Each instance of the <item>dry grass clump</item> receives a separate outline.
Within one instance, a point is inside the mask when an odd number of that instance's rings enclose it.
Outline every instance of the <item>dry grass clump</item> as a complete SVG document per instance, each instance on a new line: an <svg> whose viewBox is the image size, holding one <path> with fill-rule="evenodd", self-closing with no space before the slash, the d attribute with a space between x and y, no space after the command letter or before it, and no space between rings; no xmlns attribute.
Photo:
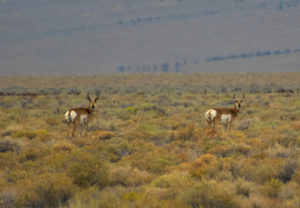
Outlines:
<svg viewBox="0 0 300 208"><path fill-rule="evenodd" d="M92 137L95 137L101 140L106 140L111 139L114 135L114 133L110 131L94 131L96 132L92 132Z"/></svg>
<svg viewBox="0 0 300 208"><path fill-rule="evenodd" d="M52 117L51 118L47 118L45 121L48 125L52 126L56 126L59 125L60 121L56 118Z"/></svg>
<svg viewBox="0 0 300 208"><path fill-rule="evenodd" d="M70 152L72 151L76 148L75 147L72 143L68 142L59 142L61 143L57 143L53 145L54 152L55 151L57 152L62 151Z"/></svg>

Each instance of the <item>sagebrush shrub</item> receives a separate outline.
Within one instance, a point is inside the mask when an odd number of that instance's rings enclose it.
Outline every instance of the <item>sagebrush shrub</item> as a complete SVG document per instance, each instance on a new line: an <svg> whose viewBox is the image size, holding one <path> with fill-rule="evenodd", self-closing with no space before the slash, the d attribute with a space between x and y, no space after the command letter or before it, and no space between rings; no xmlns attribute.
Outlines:
<svg viewBox="0 0 300 208"><path fill-rule="evenodd" d="M146 171L142 171L136 168L130 167L131 166L126 166L124 167L117 167L111 170L110 175L110 181L112 185L116 185L118 184L123 185L127 187L134 186L138 186L148 183L152 180L153 176L149 173Z"/></svg>
<svg viewBox="0 0 300 208"><path fill-rule="evenodd" d="M42 175L36 176L31 179L24 179L18 183L18 196L17 207L57 207L61 204L65 204L73 195L74 191L75 191L74 186L71 181L65 174L61 173L54 174L52 173L48 173Z"/></svg>
<svg viewBox="0 0 300 208"><path fill-rule="evenodd" d="M217 160L216 156L209 154L205 154L193 161L191 164L190 174L195 177L200 178L204 176L208 172L216 168L217 164ZM212 171L213 173L216 171Z"/></svg>
<svg viewBox="0 0 300 208"><path fill-rule="evenodd" d="M283 183L277 179L272 179L269 181L267 181L261 189L261 191L262 193L267 195L268 196L273 198L277 198L278 195L281 189L281 187Z"/></svg>
<svg viewBox="0 0 300 208"><path fill-rule="evenodd" d="M85 188L96 184L100 187L102 188L109 184L109 172L107 167L98 159L87 153L79 152L74 152L69 160L68 169L68 174L72 179L73 182L80 187Z"/></svg>
<svg viewBox="0 0 300 208"><path fill-rule="evenodd" d="M182 200L187 204L192 207L197 207L216 208L214 207L223 208L235 208L239 207L238 203L234 200L234 193L232 193L228 190L226 190L225 186L215 181L201 181L201 183L196 185L195 185L188 190L181 194L181 200Z"/></svg>

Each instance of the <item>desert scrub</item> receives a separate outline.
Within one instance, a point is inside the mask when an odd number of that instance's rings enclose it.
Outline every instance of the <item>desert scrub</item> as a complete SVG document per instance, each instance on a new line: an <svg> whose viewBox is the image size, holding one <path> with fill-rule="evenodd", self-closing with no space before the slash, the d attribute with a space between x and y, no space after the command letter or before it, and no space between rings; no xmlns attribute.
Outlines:
<svg viewBox="0 0 300 208"><path fill-rule="evenodd" d="M55 93L56 89L62 89L59 94L43 95L35 97L15 96L0 96L0 116L2 120L0 127L0 142L4 151L0 153L0 207L74 207L180 207L184 208L199 207L246 207L277 208L299 207L300 166L298 157L300 151L299 112L299 73L252 74L139 75L125 75L74 77L59 77L17 78L20 86L40 92ZM87 92L92 93L99 89L103 92L92 121L89 126L89 136L66 141L66 124L62 123L65 111L70 108L88 105L85 96ZM240 95L245 91L246 97L242 112L234 123L231 132L225 133L221 125L216 136L209 136L204 114L208 108L221 105L232 107L232 94ZM1 78L0 87L8 89L17 82L13 77ZM280 89L293 89L295 93L287 95L276 92ZM81 94L73 93L71 89L80 89ZM276 187L272 180L280 184L280 188Z"/></svg>
<svg viewBox="0 0 300 208"><path fill-rule="evenodd" d="M55 174L51 173L40 175L30 179L25 179L21 181L17 184L19 189L17 191L18 195L18 199L16 205L18 207L57 207L62 204L65 204L69 198L73 196L75 188L70 179L66 175L62 173L57 173Z"/></svg>
<svg viewBox="0 0 300 208"><path fill-rule="evenodd" d="M93 186L86 189L82 189L75 194L74 197L69 200L67 205L62 206L60 207L69 208L88 208L109 207L132 207L131 201L127 201L125 196L131 192L133 191L131 190L126 190L128 189L122 186L108 187L102 190L100 190L97 186Z"/></svg>
<svg viewBox="0 0 300 208"><path fill-rule="evenodd" d="M15 138L23 138L23 137L27 138L31 140L36 138L42 141L44 141L50 138L51 138L51 133L44 129L39 129L35 130L18 130L12 134L12 137Z"/></svg>
<svg viewBox="0 0 300 208"><path fill-rule="evenodd" d="M33 131L29 131L19 130L12 135L14 138L20 138L25 137L29 139L34 139L37 135L37 133Z"/></svg>
<svg viewBox="0 0 300 208"><path fill-rule="evenodd" d="M114 133L110 131L96 131L91 133L93 137L95 137L99 139L100 140L106 140L111 139L114 135Z"/></svg>
<svg viewBox="0 0 300 208"><path fill-rule="evenodd" d="M180 187L183 189L189 187L191 184L192 186L193 181L189 174L185 172L175 171L171 172L173 173L166 174L156 178L156 179L152 181L151 185L152 185L157 188L167 189L171 189L176 190Z"/></svg>
<svg viewBox="0 0 300 208"><path fill-rule="evenodd" d="M109 172L107 166L104 165L99 159L94 157L88 153L86 153L78 151L74 151L71 155L69 159L68 170L67 169L68 173L69 176L76 185L82 188L86 188L93 185L97 184L100 188L102 188L109 184Z"/></svg>
<svg viewBox="0 0 300 208"><path fill-rule="evenodd" d="M146 171L139 170L139 169L128 166L125 166L121 167L116 167L111 170L110 175L111 185L122 185L126 187L135 186L133 187L141 186L141 185L149 183L154 177L154 176Z"/></svg>
<svg viewBox="0 0 300 208"><path fill-rule="evenodd" d="M97 151L101 152L101 159L104 160L112 162L118 162L125 159L132 154L133 150L133 146L125 140L113 139L109 140L102 140L103 143L99 144L98 147Z"/></svg>
<svg viewBox="0 0 300 208"><path fill-rule="evenodd" d="M71 144L73 143L62 141L64 142L60 142L53 145L53 148L55 152L66 151L66 152L70 152L74 150L75 149L75 145Z"/></svg>
<svg viewBox="0 0 300 208"><path fill-rule="evenodd" d="M202 180L201 182L196 184L192 186L187 190L181 194L180 199L186 204L192 207L203 207L212 208L216 207L223 208L236 208L240 207L236 200L234 198L234 191L233 191L228 188L229 184L224 183L226 184L219 183L215 181L204 181Z"/></svg>
<svg viewBox="0 0 300 208"><path fill-rule="evenodd" d="M56 126L60 124L58 123L60 123L58 118L52 117L45 119L45 121L48 125L52 126Z"/></svg>
<svg viewBox="0 0 300 208"><path fill-rule="evenodd" d="M139 168L139 169L148 171L151 173L157 174L161 174L165 172L168 168L174 165L179 163L179 158L174 154L165 150L160 150L152 149L154 150L146 153L141 152L136 154L131 154L129 159L132 165L133 166Z"/></svg>
<svg viewBox="0 0 300 208"><path fill-rule="evenodd" d="M211 174L215 173L215 169L217 165L217 160L216 156L210 154L206 154L201 156L192 162L191 163L191 167L190 171L189 171L192 176L200 179L205 175L209 173Z"/></svg>
<svg viewBox="0 0 300 208"><path fill-rule="evenodd" d="M281 187L283 183L277 179L272 179L269 181L265 182L264 186L261 188L261 192L269 197L276 198L277 198L278 195L281 189Z"/></svg>

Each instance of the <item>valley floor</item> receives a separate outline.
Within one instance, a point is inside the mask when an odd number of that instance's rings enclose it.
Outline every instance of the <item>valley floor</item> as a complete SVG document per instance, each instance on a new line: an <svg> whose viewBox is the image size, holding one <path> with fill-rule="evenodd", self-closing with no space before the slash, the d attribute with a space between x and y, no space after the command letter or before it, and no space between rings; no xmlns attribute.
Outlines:
<svg viewBox="0 0 300 208"><path fill-rule="evenodd" d="M134 75L42 77L0 77L0 207L92 207L238 207L247 208L254 207L271 208L288 207L300 208L300 73L249 73L240 74ZM64 113L72 107L87 106L86 92L93 94L98 90L102 91L86 136L79 137L79 128L74 139L67 138L67 126L64 120ZM233 95L241 96L244 92L245 98L241 112L236 119L230 132L226 132L222 125L218 126L216 134L210 135L204 116L205 111L212 107L233 107Z"/></svg>

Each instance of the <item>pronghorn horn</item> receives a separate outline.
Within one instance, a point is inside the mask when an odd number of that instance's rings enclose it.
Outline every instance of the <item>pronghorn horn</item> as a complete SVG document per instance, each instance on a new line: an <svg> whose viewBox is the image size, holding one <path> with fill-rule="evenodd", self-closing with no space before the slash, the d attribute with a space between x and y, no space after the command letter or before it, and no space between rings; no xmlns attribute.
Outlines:
<svg viewBox="0 0 300 208"><path fill-rule="evenodd" d="M91 100L89 93L87 94L87 98L90 102Z"/></svg>
<svg viewBox="0 0 300 208"><path fill-rule="evenodd" d="M102 91L98 90L97 89L96 94L95 103L99 98L99 94L100 96L101 92Z"/></svg>
<svg viewBox="0 0 300 208"><path fill-rule="evenodd" d="M237 95L233 94L233 98L235 101L236 96Z"/></svg>
<svg viewBox="0 0 300 208"><path fill-rule="evenodd" d="M243 100L245 98L245 94L243 92Z"/></svg>

